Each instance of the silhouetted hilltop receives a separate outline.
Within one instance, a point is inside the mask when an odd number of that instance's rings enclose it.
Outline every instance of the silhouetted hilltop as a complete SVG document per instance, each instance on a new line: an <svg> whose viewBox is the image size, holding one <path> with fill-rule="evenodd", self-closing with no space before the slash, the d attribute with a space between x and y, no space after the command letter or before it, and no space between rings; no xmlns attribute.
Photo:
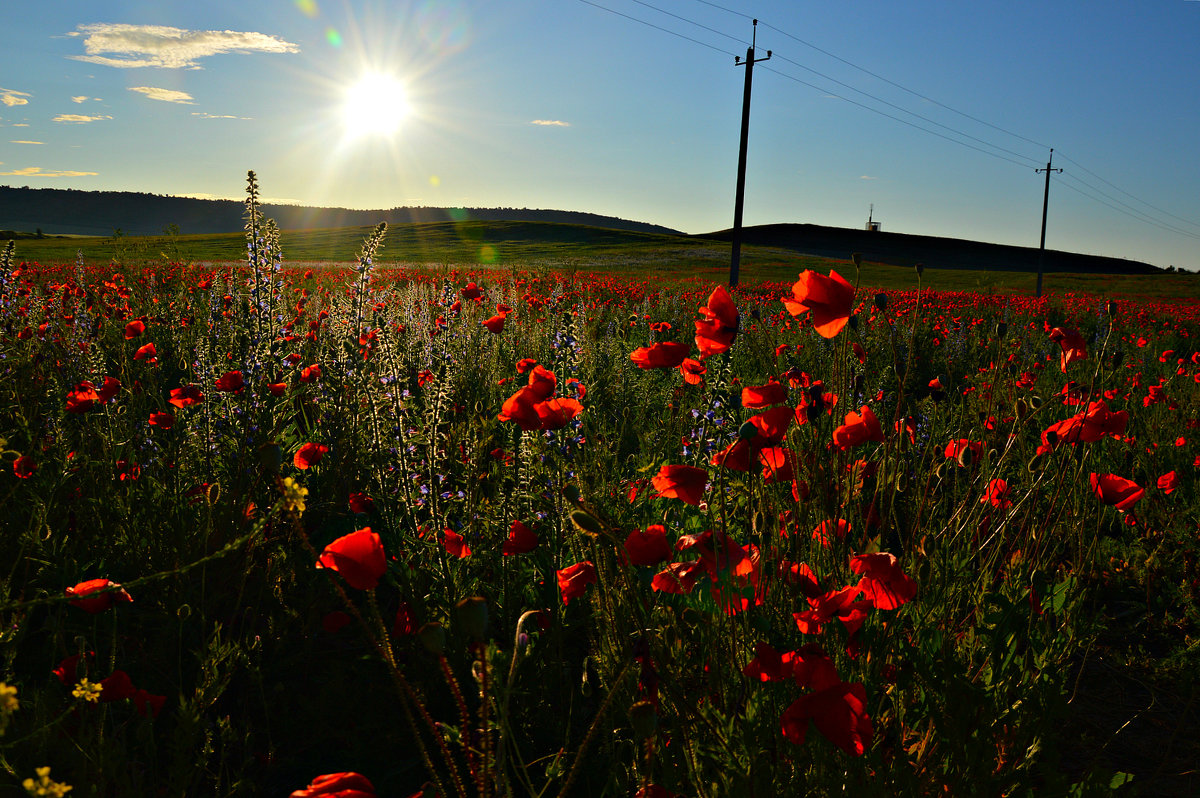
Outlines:
<svg viewBox="0 0 1200 798"><path fill-rule="evenodd" d="M43 230L47 234L84 234L108 236L118 229L128 235L158 235L169 225L178 225L181 234L206 234L242 231L244 204L234 200L200 199L129 192L83 191L64 189L40 189L0 186L0 229L23 231ZM458 221L523 221L554 222L650 233L679 234L666 227L583 212L518 208L465 208L401 207L384 210L368 210L264 204L261 210L286 230L372 226L383 220L391 224Z"/></svg>
<svg viewBox="0 0 1200 798"><path fill-rule="evenodd" d="M800 224L772 224L743 228L743 244L784 248L810 255L845 259L855 252L861 253L865 261L907 266L920 262L931 268L1037 271L1038 249L958 239ZM1165 271L1147 263L1117 258L1046 249L1043 271L1112 274L1157 274ZM732 230L724 230L697 237L729 241Z"/></svg>

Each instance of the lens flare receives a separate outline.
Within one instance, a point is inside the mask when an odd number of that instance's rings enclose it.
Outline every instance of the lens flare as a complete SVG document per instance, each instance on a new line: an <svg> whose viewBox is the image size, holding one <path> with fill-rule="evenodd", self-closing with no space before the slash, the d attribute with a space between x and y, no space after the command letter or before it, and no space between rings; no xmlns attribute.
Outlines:
<svg viewBox="0 0 1200 798"><path fill-rule="evenodd" d="M325 33L325 38L330 45L336 48L340 48L342 44L342 38L339 32L330 26Z"/></svg>

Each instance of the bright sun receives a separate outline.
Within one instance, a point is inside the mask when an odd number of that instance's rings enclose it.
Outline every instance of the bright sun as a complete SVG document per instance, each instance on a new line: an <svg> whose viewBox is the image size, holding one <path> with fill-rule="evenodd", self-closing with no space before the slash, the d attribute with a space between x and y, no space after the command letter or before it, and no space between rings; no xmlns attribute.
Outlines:
<svg viewBox="0 0 1200 798"><path fill-rule="evenodd" d="M347 134L352 137L377 136L387 137L395 134L410 111L404 84L393 76L380 73L365 74L347 89L342 110L343 121Z"/></svg>

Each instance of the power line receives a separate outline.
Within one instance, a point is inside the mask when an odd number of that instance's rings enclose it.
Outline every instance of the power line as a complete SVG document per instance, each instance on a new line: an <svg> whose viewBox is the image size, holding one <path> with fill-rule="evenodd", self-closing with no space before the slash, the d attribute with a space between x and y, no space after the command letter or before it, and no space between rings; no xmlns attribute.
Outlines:
<svg viewBox="0 0 1200 798"><path fill-rule="evenodd" d="M1196 234L1181 229L1176 226L1155 217L1116 198L1096 186L1077 176L1073 176L1074 180L1090 189L1094 192L1119 205L1136 215L1170 230L1199 238Z"/></svg>
<svg viewBox="0 0 1200 798"><path fill-rule="evenodd" d="M1143 218L1105 200L1099 198L1063 180L1060 185L1109 208L1117 212L1130 217L1137 221L1154 226L1173 233L1200 241L1200 236L1175 228L1168 226L1149 218Z"/></svg>
<svg viewBox="0 0 1200 798"><path fill-rule="evenodd" d="M630 0L630 1L668 16L687 23L736 42L744 46L750 44L743 40L719 30L707 26L671 12L655 6L641 0Z"/></svg>
<svg viewBox="0 0 1200 798"><path fill-rule="evenodd" d="M642 24L660 31L694 43L731 57L737 57L735 54L700 40L624 13L588 0L577 0L580 2L623 18Z"/></svg>
<svg viewBox="0 0 1200 798"><path fill-rule="evenodd" d="M1119 192L1167 216L1192 226L1200 228L1200 223L1198 223L1176 215L1137 197L1124 190L1097 174L1093 172L1069 157L1060 153L1063 158L1081 169L1085 172L1108 185Z"/></svg>
<svg viewBox="0 0 1200 798"><path fill-rule="evenodd" d="M788 79L864 109L938 137L995 158L1006 161L1022 168L1028 168L1029 164L1020 162L1008 157L976 146L920 125L836 93L791 75L769 67L762 68Z"/></svg>

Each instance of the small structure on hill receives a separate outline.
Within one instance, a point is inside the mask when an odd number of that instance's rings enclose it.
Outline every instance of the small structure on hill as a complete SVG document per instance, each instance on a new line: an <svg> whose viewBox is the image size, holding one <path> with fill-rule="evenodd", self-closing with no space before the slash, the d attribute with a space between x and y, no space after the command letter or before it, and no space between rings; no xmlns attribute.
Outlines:
<svg viewBox="0 0 1200 798"><path fill-rule="evenodd" d="M865 230L873 232L877 232L881 230L881 223L873 220L873 203L870 207L868 220L865 226Z"/></svg>

